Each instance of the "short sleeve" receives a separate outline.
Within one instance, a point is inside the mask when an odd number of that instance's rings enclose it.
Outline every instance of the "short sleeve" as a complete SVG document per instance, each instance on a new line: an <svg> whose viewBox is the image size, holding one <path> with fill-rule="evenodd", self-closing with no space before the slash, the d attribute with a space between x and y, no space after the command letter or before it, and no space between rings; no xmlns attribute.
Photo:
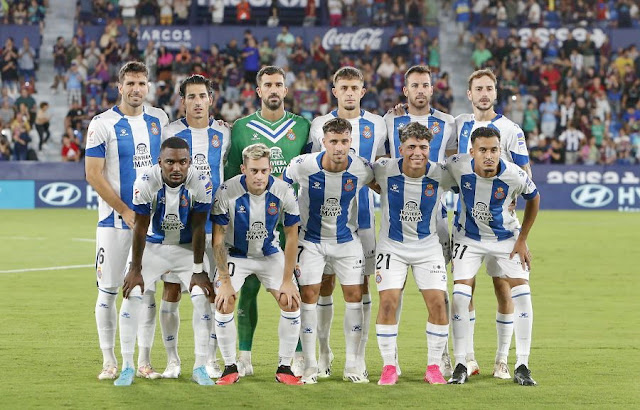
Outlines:
<svg viewBox="0 0 640 410"><path fill-rule="evenodd" d="M287 187L285 196L283 202L284 222L284 226L292 226L300 222L299 208L295 192L292 186Z"/></svg>
<svg viewBox="0 0 640 410"><path fill-rule="evenodd" d="M211 207L213 192L213 185L208 175L199 172L192 168L191 167L190 172L193 172L194 178L197 178L197 182L193 194L193 212L208 213Z"/></svg>
<svg viewBox="0 0 640 410"><path fill-rule="evenodd" d="M322 143L323 134L322 127L322 122L317 119L311 123L307 145L308 149L305 151L310 153L319 152L323 150Z"/></svg>
<svg viewBox="0 0 640 410"><path fill-rule="evenodd" d="M508 154L511 158L514 163L519 166L523 166L529 163L529 156L525 138L524 134L521 128L514 124L511 133L508 137L507 144Z"/></svg>
<svg viewBox="0 0 640 410"><path fill-rule="evenodd" d="M104 124L101 116L97 116L92 119L89 125L88 129L85 155L89 157L105 158L106 156L108 133Z"/></svg>
<svg viewBox="0 0 640 410"><path fill-rule="evenodd" d="M152 176L150 174L154 168L150 168L137 178L135 182L134 181L132 203L134 207L134 212L145 215L150 215L154 196L158 191L154 192L149 182Z"/></svg>
<svg viewBox="0 0 640 410"><path fill-rule="evenodd" d="M216 193L213 201L213 205L211 209L211 218L212 222L218 225L228 225L229 223L228 205L227 186L226 184L221 184Z"/></svg>
<svg viewBox="0 0 640 410"><path fill-rule="evenodd" d="M304 156L298 156L293 158L289 164L286 168L282 175L284 181L292 185L299 182L298 179L298 170L304 160Z"/></svg>
<svg viewBox="0 0 640 410"><path fill-rule="evenodd" d="M457 152L458 150L457 129L455 120L447 124L447 140L445 148L446 151L453 151Z"/></svg>

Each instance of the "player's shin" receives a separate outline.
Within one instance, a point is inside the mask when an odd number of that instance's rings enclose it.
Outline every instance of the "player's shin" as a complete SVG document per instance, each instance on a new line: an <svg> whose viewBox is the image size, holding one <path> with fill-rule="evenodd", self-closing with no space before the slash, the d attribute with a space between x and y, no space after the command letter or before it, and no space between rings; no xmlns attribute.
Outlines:
<svg viewBox="0 0 640 410"><path fill-rule="evenodd" d="M300 337L302 344L303 352L305 360L305 369L313 368L317 368L316 349L316 338L318 322L317 319L316 303L309 304L305 303L301 303L301 328Z"/></svg>
<svg viewBox="0 0 640 410"><path fill-rule="evenodd" d="M281 309L278 329L279 341L279 366L291 366L291 361L293 356L299 339L300 333L301 311L299 309L293 312L286 312Z"/></svg>
<svg viewBox="0 0 640 410"><path fill-rule="evenodd" d="M517 357L516 368L523 364L528 367L528 360L530 351L532 336L533 311L530 287L528 284L516 286L512 288L512 297L514 304L514 330L516 342L516 355Z"/></svg>
<svg viewBox="0 0 640 410"><path fill-rule="evenodd" d="M142 296L140 287L136 286L130 293L129 298L124 298L121 306L119 319L120 335L121 353L123 358L122 369L130 368L134 368L133 358L138 325L138 321L139 311L142 304Z"/></svg>
<svg viewBox="0 0 640 410"><path fill-rule="evenodd" d="M468 361L475 360L474 345L474 339L475 327L476 319L475 308L469 312L469 321L468 332L466 340L466 360Z"/></svg>
<svg viewBox="0 0 640 410"><path fill-rule="evenodd" d="M198 368L206 364L209 341L211 322L211 314L209 301L202 288L198 286L193 286L191 293L191 299L193 306L193 313L192 320L194 336L195 358L194 369Z"/></svg>
<svg viewBox="0 0 640 410"><path fill-rule="evenodd" d="M346 358L345 368L353 368L357 366L357 351L361 341L363 320L362 309L362 302L345 302L345 309L344 326Z"/></svg>
<svg viewBox="0 0 640 410"><path fill-rule="evenodd" d="M95 314L99 340L100 347L103 354L103 367L117 364L117 360L114 352L116 332L117 318L116 300L117 296L118 288L98 288L98 295L95 310Z"/></svg>
<svg viewBox="0 0 640 410"><path fill-rule="evenodd" d="M452 317L453 344L456 366L459 362L466 366L466 347L467 343L466 339L469 327L469 305L472 290L470 286L462 284L454 284L453 290Z"/></svg>
<svg viewBox="0 0 640 410"><path fill-rule="evenodd" d="M225 364L225 366L230 366L236 364L236 326L233 312L225 314L215 311L215 327L219 348Z"/></svg>
<svg viewBox="0 0 640 410"><path fill-rule="evenodd" d="M138 367L140 367L151 364L150 353L154 340L156 324L156 309L155 292L146 291L143 297L139 315L138 336L138 345L139 349L138 362Z"/></svg>
<svg viewBox="0 0 640 410"><path fill-rule="evenodd" d="M319 296L317 307L317 334L320 354L329 354L330 350L330 346L329 342L330 338L330 332L334 311L333 298L330 294L329 296Z"/></svg>
<svg viewBox="0 0 640 410"><path fill-rule="evenodd" d="M504 314L496 311L496 315L497 345L497 349L495 361L496 363L501 362L507 363L509 351L513 334L514 322L514 314Z"/></svg>
<svg viewBox="0 0 640 410"><path fill-rule="evenodd" d="M178 334L180 322L179 311L179 302L169 302L162 299L160 313L160 321L163 343L167 352L167 362L169 363L173 361L180 362L177 349L178 341Z"/></svg>

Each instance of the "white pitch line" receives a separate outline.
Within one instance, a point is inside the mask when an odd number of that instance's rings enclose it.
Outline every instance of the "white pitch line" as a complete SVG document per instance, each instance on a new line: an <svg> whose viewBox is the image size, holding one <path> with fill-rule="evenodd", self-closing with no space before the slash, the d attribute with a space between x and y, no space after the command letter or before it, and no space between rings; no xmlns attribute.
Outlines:
<svg viewBox="0 0 640 410"><path fill-rule="evenodd" d="M95 241L95 239L83 238L72 238L72 241L83 242L90 242L94 243Z"/></svg>
<svg viewBox="0 0 640 410"><path fill-rule="evenodd" d="M19 269L9 270L0 270L0 274L7 273L17 273L32 272L39 271L60 270L75 269L92 267L96 265L90 264L85 265L79 265L57 266L52 267L34 268Z"/></svg>
<svg viewBox="0 0 640 410"><path fill-rule="evenodd" d="M0 239L7 240L45 240L49 238L43 237L35 237L17 236L0 236Z"/></svg>

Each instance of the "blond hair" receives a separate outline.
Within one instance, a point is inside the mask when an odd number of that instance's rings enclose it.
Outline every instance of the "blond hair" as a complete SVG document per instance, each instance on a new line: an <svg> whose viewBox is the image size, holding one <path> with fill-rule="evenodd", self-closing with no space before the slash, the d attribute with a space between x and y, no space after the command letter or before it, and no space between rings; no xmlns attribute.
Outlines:
<svg viewBox="0 0 640 410"><path fill-rule="evenodd" d="M270 150L265 144L261 143L256 143L258 144L253 144L248 146L244 148L242 152L243 164L245 164L249 159L258 160L265 157L270 159Z"/></svg>

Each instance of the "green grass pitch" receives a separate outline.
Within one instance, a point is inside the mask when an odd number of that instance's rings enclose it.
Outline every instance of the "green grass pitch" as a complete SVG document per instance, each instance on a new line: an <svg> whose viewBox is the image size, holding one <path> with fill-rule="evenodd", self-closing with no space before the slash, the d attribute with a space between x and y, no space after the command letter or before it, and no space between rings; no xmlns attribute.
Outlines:
<svg viewBox="0 0 640 410"><path fill-rule="evenodd" d="M282 386L273 381L277 358L277 306L268 293L260 292L260 322L254 342L254 375L232 386L199 387L189 380L193 358L190 299L183 297L179 349L183 364L183 374L179 380L136 380L131 388L115 388L111 382L100 382L95 378L101 366L94 315L96 293L94 272L90 267L7 273L11 270L92 264L94 255L96 211L74 210L1 211L0 256L0 408L132 408L250 407L263 408L443 407L466 408L507 407L634 407L640 405L640 387L637 372L640 362L640 326L639 267L640 216L614 212L541 212L528 242L535 257L531 279L535 320L530 366L538 387L526 388L490 377L496 344L495 321L495 302L489 278L482 272L478 277L476 301L477 320L475 342L481 373L464 386L430 386L421 381L426 365L426 309L412 279L408 281L398 343L403 373L397 386L376 386L382 368L373 323L366 355L372 383L357 386L341 381L344 353L341 293L336 291L336 314L332 330L332 345L336 354L333 377L312 386ZM166 359L158 327L152 356L154 366L162 372ZM515 355L513 342L509 360L512 371ZM373 321L378 305L374 285Z"/></svg>

